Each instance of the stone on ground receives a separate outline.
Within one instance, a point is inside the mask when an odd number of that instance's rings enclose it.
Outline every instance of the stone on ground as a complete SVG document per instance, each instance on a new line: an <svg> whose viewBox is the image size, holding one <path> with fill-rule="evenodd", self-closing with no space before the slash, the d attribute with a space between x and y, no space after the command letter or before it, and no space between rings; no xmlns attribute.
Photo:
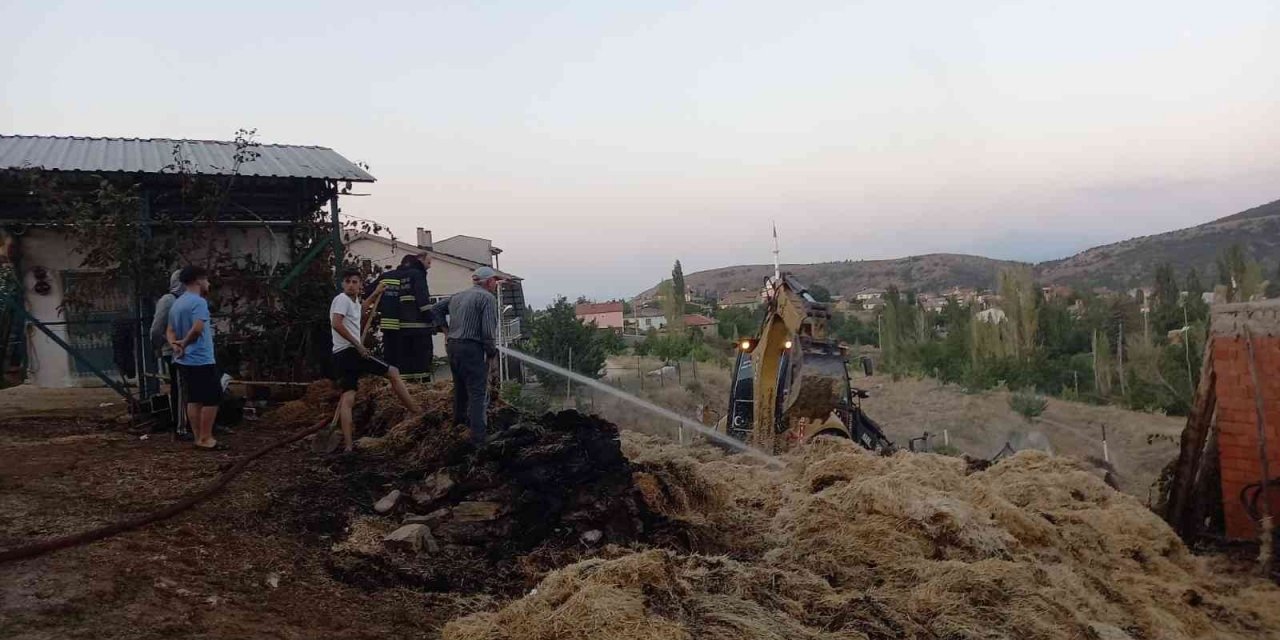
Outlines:
<svg viewBox="0 0 1280 640"><path fill-rule="evenodd" d="M438 552L438 547L430 532L430 528L423 524L406 524L384 537L383 544L388 550L415 553L421 553L424 549L430 552Z"/></svg>
<svg viewBox="0 0 1280 640"><path fill-rule="evenodd" d="M390 492L375 503L374 508L375 512L381 514L386 514L393 510L396 506L401 496L400 490L396 489Z"/></svg>

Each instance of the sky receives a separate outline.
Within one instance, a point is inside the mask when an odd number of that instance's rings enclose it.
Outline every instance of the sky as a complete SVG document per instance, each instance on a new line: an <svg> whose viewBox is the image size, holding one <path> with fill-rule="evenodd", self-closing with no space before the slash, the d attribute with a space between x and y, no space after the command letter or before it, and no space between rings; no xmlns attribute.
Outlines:
<svg viewBox="0 0 1280 640"><path fill-rule="evenodd" d="M1190 226L1280 198L1280 4L1273 1L983 2L454 2L12 2L0 0L0 133L230 139L238 128L256 128L261 142L323 145L368 166L379 182L357 189L372 196L344 199L343 213L378 220L406 239L423 226L438 239L457 234L489 237L503 250L501 267L525 278L526 296L540 306L559 294L604 299L633 295L664 278L678 258L686 271L771 261L771 225L777 224L783 262L891 258L934 251L1033 261L1063 257L1088 246Z"/></svg>

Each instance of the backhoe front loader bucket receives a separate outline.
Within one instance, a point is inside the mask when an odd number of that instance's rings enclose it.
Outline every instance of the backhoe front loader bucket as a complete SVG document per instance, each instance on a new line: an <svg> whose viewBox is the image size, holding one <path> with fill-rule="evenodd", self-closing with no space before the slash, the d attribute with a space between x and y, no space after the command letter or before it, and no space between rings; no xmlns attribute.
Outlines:
<svg viewBox="0 0 1280 640"><path fill-rule="evenodd" d="M846 359L838 350L832 353L824 349L807 349L799 349L790 361L789 372L790 382L786 386L782 406L782 418L784 424L793 418L806 418L812 420L826 420L837 406L846 378Z"/></svg>

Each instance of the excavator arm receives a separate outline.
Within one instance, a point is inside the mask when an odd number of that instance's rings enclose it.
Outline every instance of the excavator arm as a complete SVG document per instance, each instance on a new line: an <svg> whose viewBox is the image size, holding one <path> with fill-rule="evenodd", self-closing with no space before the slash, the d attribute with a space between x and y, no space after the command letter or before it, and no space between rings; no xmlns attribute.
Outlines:
<svg viewBox="0 0 1280 640"><path fill-rule="evenodd" d="M825 304L817 302L798 281L788 274L770 281L766 292L767 306L758 339L743 341L744 351L749 351L754 380L751 443L768 451L779 451L786 447L787 436L799 419L809 424L818 424L828 419L839 404L842 391L847 388L846 353L843 347L827 336L827 328L830 312Z"/></svg>

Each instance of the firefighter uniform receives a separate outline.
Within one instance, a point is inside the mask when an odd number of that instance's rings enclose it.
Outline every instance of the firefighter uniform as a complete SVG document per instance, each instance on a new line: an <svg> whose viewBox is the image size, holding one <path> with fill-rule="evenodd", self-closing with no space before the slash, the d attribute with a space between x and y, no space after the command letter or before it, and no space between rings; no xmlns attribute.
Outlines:
<svg viewBox="0 0 1280 640"><path fill-rule="evenodd" d="M374 284L375 288L379 282L385 286L378 308L383 339L384 355L388 363L398 368L402 378L408 382L429 380L431 375L432 335L436 330L429 311L429 293L425 269L419 264L412 263L382 274Z"/></svg>

